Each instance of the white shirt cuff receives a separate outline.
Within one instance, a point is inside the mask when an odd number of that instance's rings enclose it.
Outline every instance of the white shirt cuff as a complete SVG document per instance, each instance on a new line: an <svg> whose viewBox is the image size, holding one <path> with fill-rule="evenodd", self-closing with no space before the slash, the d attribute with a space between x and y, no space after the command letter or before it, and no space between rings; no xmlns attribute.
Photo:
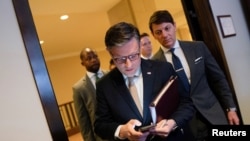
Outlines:
<svg viewBox="0 0 250 141"><path fill-rule="evenodd" d="M122 140L126 138L120 138L119 136L121 125L119 125L116 130L115 133L115 138L121 139Z"/></svg>

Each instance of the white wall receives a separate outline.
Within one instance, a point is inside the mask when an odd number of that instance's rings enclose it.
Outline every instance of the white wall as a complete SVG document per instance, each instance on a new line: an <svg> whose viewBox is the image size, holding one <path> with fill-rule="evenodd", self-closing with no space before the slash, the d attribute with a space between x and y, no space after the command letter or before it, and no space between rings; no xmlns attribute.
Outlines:
<svg viewBox="0 0 250 141"><path fill-rule="evenodd" d="M47 123L40 101L31 70L26 53L22 40L11 0L1 0L0 3L0 54L1 57L0 62L0 118L0 140L3 141L51 141L52 140Z"/></svg>
<svg viewBox="0 0 250 141"><path fill-rule="evenodd" d="M244 19L243 11L239 0L210 0L211 5L213 14L215 19L220 36L224 51L229 68L233 83L237 97L243 120L244 124L250 124L250 112L248 108L250 107L250 86L249 82L250 78L249 72L250 68L250 38L247 26L246 20L242 20ZM221 35L217 18L220 15L231 15L236 33L236 36L224 38Z"/></svg>

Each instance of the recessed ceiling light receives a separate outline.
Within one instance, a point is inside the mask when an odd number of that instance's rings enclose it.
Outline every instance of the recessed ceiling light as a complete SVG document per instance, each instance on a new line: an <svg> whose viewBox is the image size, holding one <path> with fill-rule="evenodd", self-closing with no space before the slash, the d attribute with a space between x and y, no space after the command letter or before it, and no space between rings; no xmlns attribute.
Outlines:
<svg viewBox="0 0 250 141"><path fill-rule="evenodd" d="M45 42L42 40L41 39L40 44L43 44Z"/></svg>
<svg viewBox="0 0 250 141"><path fill-rule="evenodd" d="M62 20L66 20L70 17L67 15L63 15L59 18Z"/></svg>

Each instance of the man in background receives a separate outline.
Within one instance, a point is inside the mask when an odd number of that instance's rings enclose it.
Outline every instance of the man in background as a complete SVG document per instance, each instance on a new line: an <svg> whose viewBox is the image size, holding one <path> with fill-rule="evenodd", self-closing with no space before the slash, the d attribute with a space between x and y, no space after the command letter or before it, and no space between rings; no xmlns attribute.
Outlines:
<svg viewBox="0 0 250 141"><path fill-rule="evenodd" d="M84 77L83 77L77 82L73 85L73 99L76 113L81 133L84 140L85 141L103 141L102 139L97 136L94 132L93 126L95 117L96 101L96 96L95 92L96 86L96 81L103 76L106 72L101 69L100 68L100 61L96 52L90 48L85 48L80 52L81 65L86 69L86 73Z"/></svg>
<svg viewBox="0 0 250 141"><path fill-rule="evenodd" d="M208 126L213 125L239 125L239 119L236 112L236 106L229 86L225 76L214 58L203 41L180 41L176 39L176 24L173 19L172 15L166 10L160 10L153 13L149 21L149 25L151 32L154 37L161 45L161 46L152 59L157 60L166 61L172 63L175 69L177 65L174 62L175 58L179 59L182 65L183 66L176 71L180 78L182 78L183 85L187 85L186 90L189 93L197 112L193 119L191 120L190 124L191 132L192 130L196 141L205 141L208 135ZM183 74L181 77L181 72L185 72Z"/></svg>
<svg viewBox="0 0 250 141"><path fill-rule="evenodd" d="M141 57L144 59L151 59L153 55L152 50L153 52L152 44L148 33L144 33L140 34L140 43L141 53Z"/></svg>

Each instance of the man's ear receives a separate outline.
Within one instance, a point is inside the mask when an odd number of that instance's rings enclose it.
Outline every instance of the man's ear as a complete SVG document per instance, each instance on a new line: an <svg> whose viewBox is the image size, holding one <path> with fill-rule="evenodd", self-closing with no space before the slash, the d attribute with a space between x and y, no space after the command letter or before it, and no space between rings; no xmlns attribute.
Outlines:
<svg viewBox="0 0 250 141"><path fill-rule="evenodd" d="M155 38L153 39L156 39L154 35L153 31L151 31L151 35Z"/></svg>
<svg viewBox="0 0 250 141"><path fill-rule="evenodd" d="M81 65L84 66L85 66L85 64L82 60Z"/></svg>
<svg viewBox="0 0 250 141"><path fill-rule="evenodd" d="M150 32L153 37L154 37L154 35L152 31Z"/></svg>

